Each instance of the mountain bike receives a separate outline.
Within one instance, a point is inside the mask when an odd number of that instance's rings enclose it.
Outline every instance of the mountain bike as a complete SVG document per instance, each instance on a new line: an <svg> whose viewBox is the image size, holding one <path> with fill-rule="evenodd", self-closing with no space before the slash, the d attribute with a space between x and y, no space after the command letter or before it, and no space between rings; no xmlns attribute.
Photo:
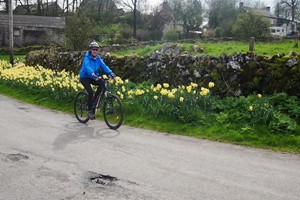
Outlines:
<svg viewBox="0 0 300 200"><path fill-rule="evenodd" d="M107 126L112 129L115 130L119 128L122 125L124 118L122 102L119 97L115 94L112 93L109 89L109 83L110 77L106 78L103 78L104 82L104 85L101 91L98 95L94 97L93 106L92 108L95 113L95 117L100 108L101 104L103 105L102 110L103 108L103 114L104 120ZM79 91L76 95L74 101L74 112L75 116L80 123L85 123L89 121L88 112L88 95L86 91Z"/></svg>

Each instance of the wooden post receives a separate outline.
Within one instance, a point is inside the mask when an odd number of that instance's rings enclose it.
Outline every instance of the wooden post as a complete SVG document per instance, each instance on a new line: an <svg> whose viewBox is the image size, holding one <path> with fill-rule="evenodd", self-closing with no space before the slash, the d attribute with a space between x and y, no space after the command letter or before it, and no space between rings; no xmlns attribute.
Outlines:
<svg viewBox="0 0 300 200"><path fill-rule="evenodd" d="M292 47L297 48L299 47L298 42L298 32L296 32L294 46Z"/></svg>
<svg viewBox="0 0 300 200"><path fill-rule="evenodd" d="M12 66L14 64L13 53L13 17L12 4L12 0L9 0L9 48L10 62Z"/></svg>
<svg viewBox="0 0 300 200"><path fill-rule="evenodd" d="M254 44L255 38L254 37L250 37L249 44L249 51L252 52L254 51Z"/></svg>

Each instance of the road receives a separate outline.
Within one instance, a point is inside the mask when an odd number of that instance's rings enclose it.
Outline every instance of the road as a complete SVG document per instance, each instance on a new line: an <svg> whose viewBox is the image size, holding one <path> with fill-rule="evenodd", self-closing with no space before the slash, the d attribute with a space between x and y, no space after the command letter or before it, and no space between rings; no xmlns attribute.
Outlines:
<svg viewBox="0 0 300 200"><path fill-rule="evenodd" d="M300 155L278 153L233 145L162 133L126 126L122 126L117 132L107 128L103 121L98 120L90 121L86 125L78 123L72 115L46 109L31 105L0 95L0 200L32 200L45 199L49 200L70 199L74 200L89 199L100 199L111 200L115 199L158 200L184 200L221 199L240 200L244 199L275 200L300 200Z"/></svg>

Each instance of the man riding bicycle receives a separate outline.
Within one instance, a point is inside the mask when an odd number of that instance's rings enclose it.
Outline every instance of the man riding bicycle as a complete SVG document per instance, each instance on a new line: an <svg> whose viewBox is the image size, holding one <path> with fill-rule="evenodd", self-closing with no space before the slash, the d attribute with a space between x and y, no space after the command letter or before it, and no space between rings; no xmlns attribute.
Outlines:
<svg viewBox="0 0 300 200"><path fill-rule="evenodd" d="M88 116L90 120L95 119L95 110L93 110L92 111L94 95L95 97L101 92L101 90L104 84L104 80L101 79L100 74L103 70L104 74L111 75L114 79L116 76L108 66L104 63L99 54L99 51L100 47L97 42L93 41L89 46L89 49L85 54L80 72L80 81L84 87L88 94L88 111L89 109ZM95 95L91 85L95 85L99 86L96 91Z"/></svg>

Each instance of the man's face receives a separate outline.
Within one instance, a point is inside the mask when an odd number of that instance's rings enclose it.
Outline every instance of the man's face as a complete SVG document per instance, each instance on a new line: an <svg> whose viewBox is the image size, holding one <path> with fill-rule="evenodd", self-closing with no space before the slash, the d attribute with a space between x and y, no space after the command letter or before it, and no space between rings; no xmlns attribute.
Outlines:
<svg viewBox="0 0 300 200"><path fill-rule="evenodd" d="M92 48L91 51L92 56L95 57L96 57L99 51L99 49L97 48Z"/></svg>

